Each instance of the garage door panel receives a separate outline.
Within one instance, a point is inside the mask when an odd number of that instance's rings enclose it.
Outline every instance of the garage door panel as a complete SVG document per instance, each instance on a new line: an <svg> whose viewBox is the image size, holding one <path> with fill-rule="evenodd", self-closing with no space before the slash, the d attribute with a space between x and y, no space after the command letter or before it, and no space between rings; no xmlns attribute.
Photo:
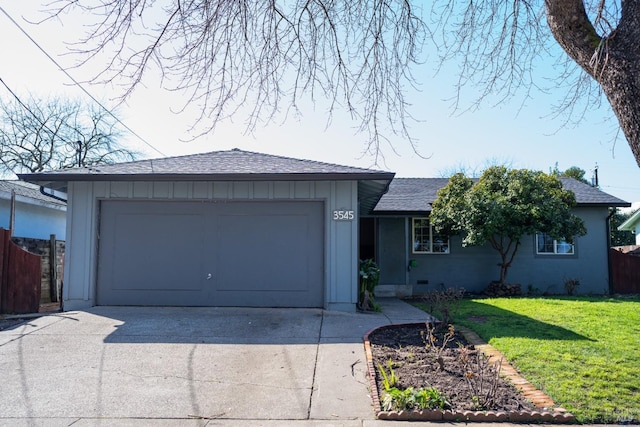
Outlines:
<svg viewBox="0 0 640 427"><path fill-rule="evenodd" d="M216 241L225 242L224 249L217 251L217 263L219 271L215 279L214 305L241 305L299 307L322 306L323 296L323 266L324 262L323 239L323 204L319 202L290 202L260 203L230 203L222 208L217 222Z"/></svg>
<svg viewBox="0 0 640 427"><path fill-rule="evenodd" d="M309 217L301 215L244 215L240 216L224 215L219 219L219 241L229 242L218 256L219 265L235 267L223 269L218 278L216 289L225 290L261 291L267 288L275 291L284 290L306 290L309 272L310 254L306 247L309 240Z"/></svg>
<svg viewBox="0 0 640 427"><path fill-rule="evenodd" d="M324 292L324 245L323 216L324 206L322 202L240 202L102 201L101 214L97 300L97 304L108 305L246 306L322 307Z"/></svg>
<svg viewBox="0 0 640 427"><path fill-rule="evenodd" d="M113 290L164 290L185 291L202 290L203 284L203 253L199 251L184 252L181 248L203 245L204 220L202 215L176 214L155 214L151 217L143 214L118 214L115 219L116 238L111 268L113 269Z"/></svg>
<svg viewBox="0 0 640 427"><path fill-rule="evenodd" d="M203 293L202 254L197 250L187 255L181 248L187 245L201 245L205 223L201 212L194 212L174 204L160 203L134 203L122 201L110 201L101 203L101 214L97 298L97 303L105 305L173 305L183 301L194 301L202 298Z"/></svg>

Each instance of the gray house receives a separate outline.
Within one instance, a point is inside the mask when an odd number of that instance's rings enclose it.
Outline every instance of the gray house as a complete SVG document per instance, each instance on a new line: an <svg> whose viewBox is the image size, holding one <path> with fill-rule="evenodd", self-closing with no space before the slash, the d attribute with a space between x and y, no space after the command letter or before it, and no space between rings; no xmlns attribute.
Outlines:
<svg viewBox="0 0 640 427"><path fill-rule="evenodd" d="M357 301L358 259L372 257L380 263L383 286L406 294L439 284L481 288L496 276L496 255L483 248L461 248L459 238L433 235L428 225L430 203L446 180L418 179L394 179L393 173L235 150L23 175L21 179L68 194L66 266L63 298L65 310L81 309L95 305L248 306L315 307L352 311ZM577 194L580 205L576 208L587 224L588 234L569 248L561 242L549 242L539 251L533 235L509 275L512 279L541 288L562 283L563 277L579 278L582 292L604 292L607 287L607 215L609 206L627 206L625 202L572 180L564 183Z"/></svg>
<svg viewBox="0 0 640 427"><path fill-rule="evenodd" d="M376 256L381 270L380 293L415 294L444 287L462 287L471 292L482 292L491 281L499 279L499 254L489 246L479 247L463 247L460 236L438 235L429 225L428 217L438 190L447 184L448 178L395 178L371 214L361 217L361 226L367 238L360 239L366 245L363 249L365 256ZM577 202L574 212L584 220L588 233L584 236L575 238L573 244L554 240L543 234L524 237L513 264L508 273L507 282L521 285L524 292L530 288L538 292L565 293L564 282L568 279L580 280L579 293L605 294L609 292L609 208L631 206L626 202L571 178L562 178L563 188L573 191Z"/></svg>
<svg viewBox="0 0 640 427"><path fill-rule="evenodd" d="M194 155L21 175L21 179L68 193L67 240L63 302L66 310L80 309L96 305L257 306L318 307L340 310L354 310L357 299L358 265L358 220L361 213L370 213L394 177L392 173L234 150Z"/></svg>

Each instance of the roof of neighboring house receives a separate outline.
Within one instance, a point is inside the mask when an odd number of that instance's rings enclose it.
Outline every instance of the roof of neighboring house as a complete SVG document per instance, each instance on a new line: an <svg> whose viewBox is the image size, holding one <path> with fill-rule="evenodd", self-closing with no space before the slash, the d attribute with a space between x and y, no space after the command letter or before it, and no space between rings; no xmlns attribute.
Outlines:
<svg viewBox="0 0 640 427"><path fill-rule="evenodd" d="M640 209L638 209L631 216L618 227L618 230L623 231L635 231L637 226L640 222Z"/></svg>
<svg viewBox="0 0 640 427"><path fill-rule="evenodd" d="M56 190L66 191L68 182L76 181L265 181L270 180L289 181L345 180L358 181L361 207L364 211L370 211L385 191L395 174L391 172L353 167L245 151L236 149L189 155L145 160L107 165L75 168L44 172L18 175L21 179Z"/></svg>
<svg viewBox="0 0 640 427"><path fill-rule="evenodd" d="M383 195L373 212L377 214L423 214L431 211L431 204L436 200L438 190L444 187L449 182L449 178L394 178L390 185L387 193ZM564 188L573 192L578 206L606 206L617 207L630 206L629 203L595 188L571 178L560 178Z"/></svg>
<svg viewBox="0 0 640 427"><path fill-rule="evenodd" d="M49 204L58 207L66 207L66 203L51 197L45 195L40 192L40 186L21 181L13 180L0 180L0 199L10 200L12 191L15 192L16 200L23 202L41 204Z"/></svg>

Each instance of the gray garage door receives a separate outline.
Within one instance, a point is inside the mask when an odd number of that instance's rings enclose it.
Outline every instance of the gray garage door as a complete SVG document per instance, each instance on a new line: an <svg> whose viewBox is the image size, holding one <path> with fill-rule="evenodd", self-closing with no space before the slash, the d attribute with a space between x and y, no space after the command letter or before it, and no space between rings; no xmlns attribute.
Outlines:
<svg viewBox="0 0 640 427"><path fill-rule="evenodd" d="M101 206L97 300L98 305L239 306L286 307L321 307L323 303L324 240L323 202L167 202L145 201L102 201Z"/></svg>

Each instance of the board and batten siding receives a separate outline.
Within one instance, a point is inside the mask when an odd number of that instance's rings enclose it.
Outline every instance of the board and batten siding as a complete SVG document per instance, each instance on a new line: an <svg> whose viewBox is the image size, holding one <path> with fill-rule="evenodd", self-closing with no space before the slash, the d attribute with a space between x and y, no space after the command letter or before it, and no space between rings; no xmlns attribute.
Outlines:
<svg viewBox="0 0 640 427"><path fill-rule="evenodd" d="M349 311L354 311L357 300L358 266L358 181L238 181L222 182L218 181L160 182L97 181L93 182L69 182L68 191L65 278L63 293L64 310L84 309L95 305L98 259L99 201L108 199L127 200L173 200L177 201L212 200L263 200L267 201L286 200L312 200L324 202L324 305L326 309ZM355 219L351 221L334 221L331 214L335 210L351 210L355 212Z"/></svg>

